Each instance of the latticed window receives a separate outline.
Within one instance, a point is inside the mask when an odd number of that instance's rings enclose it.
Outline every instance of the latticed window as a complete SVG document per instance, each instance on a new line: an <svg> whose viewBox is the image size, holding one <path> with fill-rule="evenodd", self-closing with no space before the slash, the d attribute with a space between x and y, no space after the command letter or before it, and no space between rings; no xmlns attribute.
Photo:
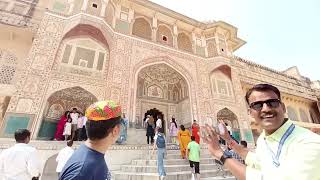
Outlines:
<svg viewBox="0 0 320 180"><path fill-rule="evenodd" d="M0 48L0 84L11 84L12 80L14 77L16 71L17 61L17 57L15 56L11 53L5 50L1 50Z"/></svg>

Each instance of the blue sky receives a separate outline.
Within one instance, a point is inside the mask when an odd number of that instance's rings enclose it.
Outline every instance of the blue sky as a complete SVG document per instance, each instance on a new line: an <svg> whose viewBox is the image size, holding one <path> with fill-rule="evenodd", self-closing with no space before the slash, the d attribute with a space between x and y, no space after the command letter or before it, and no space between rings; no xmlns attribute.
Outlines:
<svg viewBox="0 0 320 180"><path fill-rule="evenodd" d="M301 75L308 77L312 80L320 80L320 0L150 0L156 3L185 15L201 21L214 20L221 20L238 27L238 36L247 42L245 45L234 53L241 57L255 62L262 65L281 71L293 66L297 66Z"/></svg>

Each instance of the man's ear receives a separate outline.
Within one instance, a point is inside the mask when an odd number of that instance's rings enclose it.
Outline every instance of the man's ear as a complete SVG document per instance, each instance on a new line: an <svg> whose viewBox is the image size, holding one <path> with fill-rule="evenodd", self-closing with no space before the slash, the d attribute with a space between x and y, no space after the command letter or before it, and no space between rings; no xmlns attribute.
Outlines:
<svg viewBox="0 0 320 180"><path fill-rule="evenodd" d="M118 135L120 132L120 124L118 124L113 128L112 133L114 135Z"/></svg>
<svg viewBox="0 0 320 180"><path fill-rule="evenodd" d="M282 110L283 108L284 113L286 113L286 108L284 103L282 102L281 101Z"/></svg>

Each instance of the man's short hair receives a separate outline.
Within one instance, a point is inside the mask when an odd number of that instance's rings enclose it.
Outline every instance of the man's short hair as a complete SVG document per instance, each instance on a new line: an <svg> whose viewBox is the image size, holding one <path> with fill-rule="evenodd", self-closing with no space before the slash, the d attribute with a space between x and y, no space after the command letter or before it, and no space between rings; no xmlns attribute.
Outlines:
<svg viewBox="0 0 320 180"><path fill-rule="evenodd" d="M14 135L16 142L22 143L25 142L25 141L29 136L30 138L31 132L27 129L17 129L14 134Z"/></svg>
<svg viewBox="0 0 320 180"><path fill-rule="evenodd" d="M113 118L106 120L95 121L89 119L86 123L86 129L87 135L90 140L99 140L104 138L107 137L112 130L115 126L121 123L121 116Z"/></svg>
<svg viewBox="0 0 320 180"><path fill-rule="evenodd" d="M195 141L195 136L191 136L191 140L194 141Z"/></svg>
<svg viewBox="0 0 320 180"><path fill-rule="evenodd" d="M67 146L71 147L73 144L73 140L69 140L71 141L67 141Z"/></svg>
<svg viewBox="0 0 320 180"><path fill-rule="evenodd" d="M240 143L243 147L247 148L247 142L245 141L240 141Z"/></svg>
<svg viewBox="0 0 320 180"><path fill-rule="evenodd" d="M268 84L257 84L247 91L245 98L246 98L246 101L249 105L249 98L253 91L260 91L258 92L270 91L274 92L278 97L279 100L281 100L281 95L279 89L272 85Z"/></svg>

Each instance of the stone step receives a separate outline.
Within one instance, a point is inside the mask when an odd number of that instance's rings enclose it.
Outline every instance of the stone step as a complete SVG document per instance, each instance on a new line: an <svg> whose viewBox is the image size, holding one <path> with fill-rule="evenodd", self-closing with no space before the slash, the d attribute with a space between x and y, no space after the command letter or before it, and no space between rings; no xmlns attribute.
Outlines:
<svg viewBox="0 0 320 180"><path fill-rule="evenodd" d="M181 154L180 156L180 152L179 154L167 154L165 158L166 159L182 159ZM149 154L149 159L157 159L157 152L152 153L154 154ZM211 154L207 153L205 154L201 154L200 157L203 158L208 158L212 157ZM143 155L141 158L141 159L146 158L146 155Z"/></svg>
<svg viewBox="0 0 320 180"><path fill-rule="evenodd" d="M140 159L138 160L133 160L131 164L133 165L137 165L144 166L142 165L156 166L157 164L157 160L153 159L153 160ZM189 164L189 162L187 160L183 159L165 159L164 162L165 165L176 165ZM213 158L201 158L200 160L200 164L214 164L215 162Z"/></svg>
<svg viewBox="0 0 320 180"><path fill-rule="evenodd" d="M159 178L158 173L143 173L131 172L127 172L117 171L112 174L114 180L155 180ZM190 171L180 171L178 172L170 172L166 173L167 175L165 179L168 180L187 180L191 179L191 175L192 176ZM229 177L232 175L228 172L223 172L219 170L205 170L201 171L200 169L201 177L203 178L207 178L222 177L223 175L227 177ZM226 179L221 179L224 180Z"/></svg>
<svg viewBox="0 0 320 180"><path fill-rule="evenodd" d="M122 165L120 171L127 172L135 172L140 173L138 172L151 173L157 173L158 171L158 167L156 166L148 166L130 165ZM187 171L191 171L190 165L188 164L185 164L181 165L165 165L166 172L172 172ZM211 170L218 169L218 167L214 164L200 164L200 170Z"/></svg>
<svg viewBox="0 0 320 180"><path fill-rule="evenodd" d="M204 178L200 178L200 180L235 180L237 179L233 176L218 176L214 177L210 177Z"/></svg>

